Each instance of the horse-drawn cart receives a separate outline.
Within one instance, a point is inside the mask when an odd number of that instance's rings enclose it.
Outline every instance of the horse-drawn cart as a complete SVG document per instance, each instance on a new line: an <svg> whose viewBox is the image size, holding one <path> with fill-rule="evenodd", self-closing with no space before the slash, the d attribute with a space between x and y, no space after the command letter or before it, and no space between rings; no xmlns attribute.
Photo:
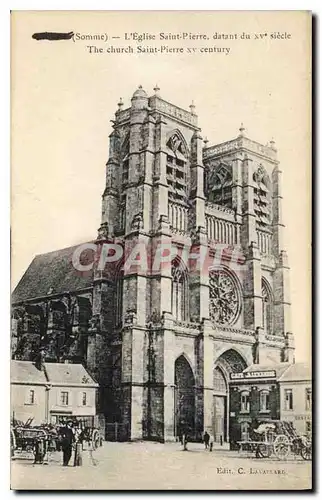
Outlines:
<svg viewBox="0 0 322 500"><path fill-rule="evenodd" d="M239 451L247 451L255 453L256 458L269 458L273 456L280 460L286 460L291 453L301 456L305 460L311 460L312 452L312 447L311 440L305 436L299 436L291 422L279 421L270 421L272 422L260 424L258 428L254 430L258 437L258 438L251 440L239 441Z"/></svg>
<svg viewBox="0 0 322 500"><path fill-rule="evenodd" d="M39 427L18 426L11 428L11 454L12 458L33 458L35 463L44 463L46 460L49 447L49 444L51 437L46 429Z"/></svg>
<svg viewBox="0 0 322 500"><path fill-rule="evenodd" d="M11 444L11 457L14 459L19 458L34 459L34 463L43 463L47 462L51 452L60 451L64 430L67 420L56 425L50 424L45 424L38 426L31 426L32 418L25 423L21 422L13 422L10 430ZM100 430L95 427L87 425L81 420L73 419L74 432L75 436L75 441L80 444L81 448L94 451L101 445L103 440Z"/></svg>

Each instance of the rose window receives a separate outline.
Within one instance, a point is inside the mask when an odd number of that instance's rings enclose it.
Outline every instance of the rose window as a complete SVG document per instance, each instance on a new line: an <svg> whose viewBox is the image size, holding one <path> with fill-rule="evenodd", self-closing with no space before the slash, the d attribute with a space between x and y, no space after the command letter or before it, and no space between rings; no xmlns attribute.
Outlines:
<svg viewBox="0 0 322 500"><path fill-rule="evenodd" d="M236 319L238 315L240 304L239 294L235 283L232 277L224 270L215 270L210 272L209 279L210 290L209 291L210 317L213 322L219 324L232 324Z"/></svg>

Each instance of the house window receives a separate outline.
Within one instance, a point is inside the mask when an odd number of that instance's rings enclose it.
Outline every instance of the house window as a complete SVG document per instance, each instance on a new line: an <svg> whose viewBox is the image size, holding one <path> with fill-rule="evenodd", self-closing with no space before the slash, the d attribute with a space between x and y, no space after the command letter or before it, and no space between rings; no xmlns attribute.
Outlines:
<svg viewBox="0 0 322 500"><path fill-rule="evenodd" d="M250 409L250 403L249 392L245 391L241 393L241 412L248 413L249 413Z"/></svg>
<svg viewBox="0 0 322 500"><path fill-rule="evenodd" d="M69 393L66 391L62 391L61 394L61 405L68 406L69 402Z"/></svg>
<svg viewBox="0 0 322 500"><path fill-rule="evenodd" d="M85 406L87 405L87 394L86 392L82 392L82 405Z"/></svg>
<svg viewBox="0 0 322 500"><path fill-rule="evenodd" d="M293 394L292 389L286 389L285 392L285 410L293 410Z"/></svg>
<svg viewBox="0 0 322 500"><path fill-rule="evenodd" d="M35 392L32 388L30 391L29 389L28 398L28 404L35 404Z"/></svg>
<svg viewBox="0 0 322 500"><path fill-rule="evenodd" d="M269 391L265 391L265 390L260 392L260 410L261 412L265 412L269 411Z"/></svg>
<svg viewBox="0 0 322 500"><path fill-rule="evenodd" d="M306 409L307 411L311 411L312 403L312 390L309 388L307 388L306 391Z"/></svg>

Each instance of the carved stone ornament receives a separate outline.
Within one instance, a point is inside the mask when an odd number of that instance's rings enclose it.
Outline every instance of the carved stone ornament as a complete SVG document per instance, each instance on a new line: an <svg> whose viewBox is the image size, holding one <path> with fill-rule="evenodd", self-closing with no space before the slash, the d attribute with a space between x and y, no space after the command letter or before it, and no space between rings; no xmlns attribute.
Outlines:
<svg viewBox="0 0 322 500"><path fill-rule="evenodd" d="M211 270L209 277L209 296L210 318L215 324L226 325L233 324L237 318L240 307L240 299L238 291L233 279L227 271L223 270Z"/></svg>
<svg viewBox="0 0 322 500"><path fill-rule="evenodd" d="M169 219L167 215L163 214L161 214L158 221L158 229L159 231L163 230L167 230L169 227Z"/></svg>
<svg viewBox="0 0 322 500"><path fill-rule="evenodd" d="M147 323L158 324L160 324L162 319L161 316L160 312L156 310L154 310L151 315L147 318Z"/></svg>
<svg viewBox="0 0 322 500"><path fill-rule="evenodd" d="M131 229L134 230L138 230L143 229L143 216L142 212L139 212L133 217L131 225Z"/></svg>
<svg viewBox="0 0 322 500"><path fill-rule="evenodd" d="M105 240L111 237L112 237L112 233L110 225L106 222L104 223L102 223L98 231L98 240Z"/></svg>
<svg viewBox="0 0 322 500"><path fill-rule="evenodd" d="M135 310L128 310L125 315L124 317L124 321L125 325L130 325L136 323L137 319L137 315Z"/></svg>
<svg viewBox="0 0 322 500"><path fill-rule="evenodd" d="M254 180L258 183L263 182L264 178L265 178L266 174L265 170L261 164L260 164L254 174Z"/></svg>
<svg viewBox="0 0 322 500"><path fill-rule="evenodd" d="M97 315L93 315L89 322L89 332L94 332L99 331L100 327L100 318L98 314Z"/></svg>

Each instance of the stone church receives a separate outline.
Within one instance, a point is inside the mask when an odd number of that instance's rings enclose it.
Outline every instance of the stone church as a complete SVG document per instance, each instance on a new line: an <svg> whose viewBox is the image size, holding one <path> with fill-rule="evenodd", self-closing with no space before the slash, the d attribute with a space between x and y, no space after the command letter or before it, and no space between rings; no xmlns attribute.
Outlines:
<svg viewBox="0 0 322 500"><path fill-rule="evenodd" d="M194 105L185 110L164 100L156 87L150 98L141 86L134 93L128 108L120 101L114 118L106 167L106 183L102 197L102 219L98 234L81 254L82 268L77 270L73 264L78 247L72 247L36 256L14 291L12 299L12 357L19 360L82 363L99 383L98 412L104 414L107 423L120 423L124 439L172 440L185 429L192 439L198 439L206 429L218 439L229 440L229 382L231 373L240 372L252 364L270 364L294 360L294 342L290 324L289 268L283 235L281 172L274 141L263 145L248 138L242 124L235 138L213 146L202 138ZM138 243L152 253L158 242L178 249L177 254L169 264L156 271L135 268L125 273L123 261L108 264L103 270L98 268L95 248L101 249L105 242L117 242L126 251ZM183 249L192 247L210 258L210 266L195 265L192 273L183 256Z"/></svg>

